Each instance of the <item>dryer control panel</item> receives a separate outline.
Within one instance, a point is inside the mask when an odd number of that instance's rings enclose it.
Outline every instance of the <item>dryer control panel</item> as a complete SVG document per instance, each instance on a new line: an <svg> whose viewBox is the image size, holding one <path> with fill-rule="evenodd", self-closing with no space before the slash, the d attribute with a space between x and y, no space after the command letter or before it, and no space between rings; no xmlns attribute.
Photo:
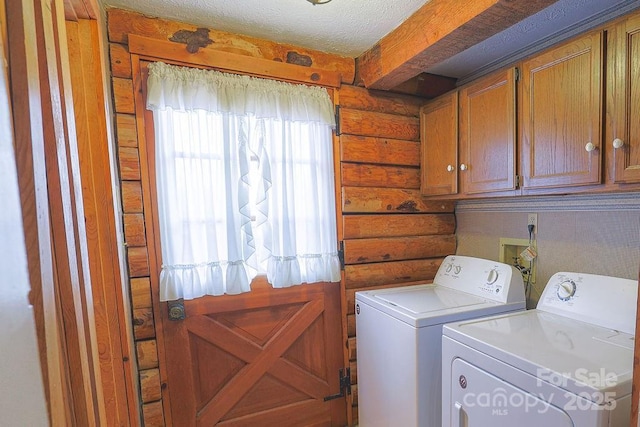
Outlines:
<svg viewBox="0 0 640 427"><path fill-rule="evenodd" d="M634 321L629 323L628 319L635 319L638 282L634 280L591 274L568 272L558 272L551 277L546 286L536 308L540 310L557 314L574 319L627 333L633 334L635 329Z"/></svg>

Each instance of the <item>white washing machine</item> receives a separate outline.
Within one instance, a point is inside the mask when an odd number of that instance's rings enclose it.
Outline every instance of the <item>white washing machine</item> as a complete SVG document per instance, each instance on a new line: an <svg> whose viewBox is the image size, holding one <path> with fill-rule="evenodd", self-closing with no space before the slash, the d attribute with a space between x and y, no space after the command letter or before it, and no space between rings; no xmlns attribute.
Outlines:
<svg viewBox="0 0 640 427"><path fill-rule="evenodd" d="M535 310L470 321L457 322L444 326L442 356L443 385L442 426L491 426L548 427L574 426L579 427L629 426L630 415L635 319L638 282L633 280L585 274L563 272L555 274L548 282Z"/></svg>
<svg viewBox="0 0 640 427"><path fill-rule="evenodd" d="M440 426L441 408L441 359L442 323L525 309L524 287L521 275L514 267L498 262L462 256L448 256L441 265L432 284L356 292L357 364L359 425L363 427L380 426Z"/></svg>

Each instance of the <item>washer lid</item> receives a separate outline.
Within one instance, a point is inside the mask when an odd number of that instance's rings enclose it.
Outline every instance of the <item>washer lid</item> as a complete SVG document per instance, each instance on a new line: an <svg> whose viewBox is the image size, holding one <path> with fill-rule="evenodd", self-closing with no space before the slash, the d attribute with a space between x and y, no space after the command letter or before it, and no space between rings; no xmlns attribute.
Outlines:
<svg viewBox="0 0 640 427"><path fill-rule="evenodd" d="M356 303L369 305L414 327L422 327L441 324L454 321L524 309L524 302L518 303L504 304L449 288L430 284L432 285L419 285L368 291L356 292Z"/></svg>
<svg viewBox="0 0 640 427"><path fill-rule="evenodd" d="M379 294L377 298L394 306L401 307L410 312L416 314L423 314L430 313L457 307L461 308L485 303L488 300L469 294L455 291L443 287L436 286L432 287L418 289L404 288L407 290L397 289L393 291Z"/></svg>
<svg viewBox="0 0 640 427"><path fill-rule="evenodd" d="M628 334L538 310L525 311L482 319L464 321L443 326L443 334L480 351L496 359L501 360L542 380L582 396L591 396L596 403L602 403L602 396L612 398L620 398L630 393L633 367L633 352L634 336Z"/></svg>

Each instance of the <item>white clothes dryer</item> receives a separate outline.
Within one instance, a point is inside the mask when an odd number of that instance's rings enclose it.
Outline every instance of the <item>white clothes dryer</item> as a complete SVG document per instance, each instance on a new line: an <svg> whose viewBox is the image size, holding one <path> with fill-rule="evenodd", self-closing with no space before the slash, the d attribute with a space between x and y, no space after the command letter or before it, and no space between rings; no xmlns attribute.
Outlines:
<svg viewBox="0 0 640 427"><path fill-rule="evenodd" d="M549 280L535 310L449 324L443 327L443 359L442 426L493 426L548 427L628 427L630 416L635 321L638 281L587 274L562 272L556 274Z"/></svg>
<svg viewBox="0 0 640 427"><path fill-rule="evenodd" d="M369 291L356 292L357 369L359 425L364 427L381 426L440 426L441 408L441 357L442 323L526 309L522 275L513 266L493 261L462 256L448 256L441 265L432 284L418 285Z"/></svg>

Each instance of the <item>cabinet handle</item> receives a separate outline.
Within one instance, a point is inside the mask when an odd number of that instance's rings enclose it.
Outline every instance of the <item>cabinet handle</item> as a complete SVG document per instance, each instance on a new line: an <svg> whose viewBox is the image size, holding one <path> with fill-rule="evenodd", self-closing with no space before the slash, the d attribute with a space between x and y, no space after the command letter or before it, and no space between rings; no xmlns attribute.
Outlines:
<svg viewBox="0 0 640 427"><path fill-rule="evenodd" d="M587 152L591 152L597 149L598 147L592 143L590 142L585 145L585 149Z"/></svg>
<svg viewBox="0 0 640 427"><path fill-rule="evenodd" d="M463 163L463 164L460 165L460 170L464 171L467 170L468 166L467 165Z"/></svg>
<svg viewBox="0 0 640 427"><path fill-rule="evenodd" d="M624 145L624 141L619 138L615 138L613 141L613 145L614 149L616 149L620 148Z"/></svg>
<svg viewBox="0 0 640 427"><path fill-rule="evenodd" d="M454 171L455 168L451 165L448 165L447 167L447 171L450 172Z"/></svg>

